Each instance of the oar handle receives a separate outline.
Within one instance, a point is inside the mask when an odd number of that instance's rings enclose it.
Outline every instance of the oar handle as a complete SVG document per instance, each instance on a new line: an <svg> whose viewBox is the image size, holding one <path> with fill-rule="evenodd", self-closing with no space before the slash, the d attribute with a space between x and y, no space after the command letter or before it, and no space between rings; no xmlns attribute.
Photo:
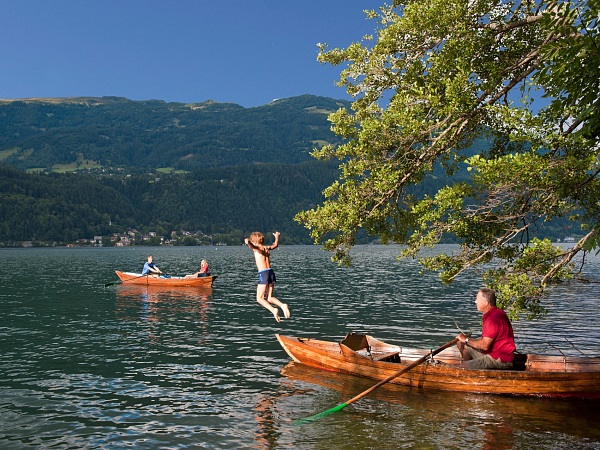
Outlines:
<svg viewBox="0 0 600 450"><path fill-rule="evenodd" d="M353 398L345 402L346 406L367 395L374 390L383 385L407 372L421 364L431 357L450 347L454 345L458 341L457 337L451 341L445 344L437 349L432 351L401 370L389 376Z"/></svg>

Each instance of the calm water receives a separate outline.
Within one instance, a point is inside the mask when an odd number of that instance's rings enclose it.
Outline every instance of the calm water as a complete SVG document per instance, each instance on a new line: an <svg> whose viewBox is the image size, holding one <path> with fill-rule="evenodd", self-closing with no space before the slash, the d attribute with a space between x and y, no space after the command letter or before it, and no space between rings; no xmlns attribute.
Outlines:
<svg viewBox="0 0 600 450"><path fill-rule="evenodd" d="M335 267L317 246L282 246L273 253L277 296L290 305L292 317L279 324L254 300L256 274L250 249L226 247L71 249L0 249L2 268L0 275L0 448L205 448L394 449L398 448L453 449L600 448L600 403L596 401L557 401L414 391L387 385L341 411L314 423L298 426L293 421L333 407L373 385L372 381L318 371L292 363L276 341L275 333L340 340L348 331L367 332L383 340L410 346L435 348L452 339L457 332L454 321L465 329L479 330L479 318L472 297L480 284L474 276L444 288L432 274L421 274L415 261L396 261L397 247L361 246L354 251L355 264L351 269ZM597 311L600 300L600 257L592 258L585 272L597 283L555 287L549 302L551 313L541 320L514 324L520 351L600 355L600 333L597 327ZM117 280L114 269L140 271L149 250L164 273L190 274L204 257L218 278L212 290L157 290L120 286L103 287L105 283Z"/></svg>

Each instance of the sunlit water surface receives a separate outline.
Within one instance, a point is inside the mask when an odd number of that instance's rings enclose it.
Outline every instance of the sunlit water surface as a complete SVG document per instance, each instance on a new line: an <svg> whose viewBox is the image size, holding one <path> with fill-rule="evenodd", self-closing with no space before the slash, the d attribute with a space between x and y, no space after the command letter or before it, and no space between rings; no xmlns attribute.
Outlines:
<svg viewBox="0 0 600 450"><path fill-rule="evenodd" d="M279 323L255 301L256 275L250 250L241 247L62 249L0 249L2 265L0 299L0 448L253 448L364 449L429 448L433 449L600 448L600 403L596 401L559 401L418 391L387 385L343 410L318 421L298 427L293 421L330 408L371 387L372 381L315 370L292 363L276 341L275 333L338 340L351 331L368 333L383 340L414 347L435 348L448 341L457 333L455 322L462 328L479 330L480 316L472 302L480 280L473 274L445 288L434 274L421 274L415 260L396 261L399 247L360 246L353 250L354 267L344 269L331 264L328 254L313 246L281 246L271 257L277 276L275 295L290 306L292 317ZM518 350L551 354L600 355L598 321L600 257L589 259L584 273L596 283L564 285L554 288L547 302L550 314L536 321L515 323ZM114 270L139 271L149 251L165 274L192 273L204 257L218 278L212 290L184 289L172 290L104 285L117 280Z"/></svg>

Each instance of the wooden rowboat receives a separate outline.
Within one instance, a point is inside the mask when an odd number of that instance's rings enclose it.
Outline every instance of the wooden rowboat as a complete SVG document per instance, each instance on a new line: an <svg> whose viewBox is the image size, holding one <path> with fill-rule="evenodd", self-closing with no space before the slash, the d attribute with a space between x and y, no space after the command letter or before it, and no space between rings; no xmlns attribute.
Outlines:
<svg viewBox="0 0 600 450"><path fill-rule="evenodd" d="M144 285L159 286L182 287L211 287L217 276L197 277L189 278L172 276L168 277L160 276L157 277L145 275L138 273L115 271L123 285Z"/></svg>
<svg viewBox="0 0 600 450"><path fill-rule="evenodd" d="M428 361L389 382L414 388L474 393L526 396L600 399L600 357L573 357L527 354L516 354L513 370L470 370L459 367L462 357L455 346L441 352ZM334 342L305 338L276 335L283 348L294 361L327 371L344 373L377 380L382 380L428 354L430 350L411 349L385 343L370 336L351 334L340 342Z"/></svg>

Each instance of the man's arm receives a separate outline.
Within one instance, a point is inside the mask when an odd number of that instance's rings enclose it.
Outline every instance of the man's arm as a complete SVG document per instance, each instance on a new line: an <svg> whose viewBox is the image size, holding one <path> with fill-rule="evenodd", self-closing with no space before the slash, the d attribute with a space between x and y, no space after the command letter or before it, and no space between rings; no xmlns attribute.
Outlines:
<svg viewBox="0 0 600 450"><path fill-rule="evenodd" d="M467 344L467 345L480 350L487 351L491 349L494 340L488 337L482 337L478 339L476 338L471 339L461 333L457 337L460 341Z"/></svg>

